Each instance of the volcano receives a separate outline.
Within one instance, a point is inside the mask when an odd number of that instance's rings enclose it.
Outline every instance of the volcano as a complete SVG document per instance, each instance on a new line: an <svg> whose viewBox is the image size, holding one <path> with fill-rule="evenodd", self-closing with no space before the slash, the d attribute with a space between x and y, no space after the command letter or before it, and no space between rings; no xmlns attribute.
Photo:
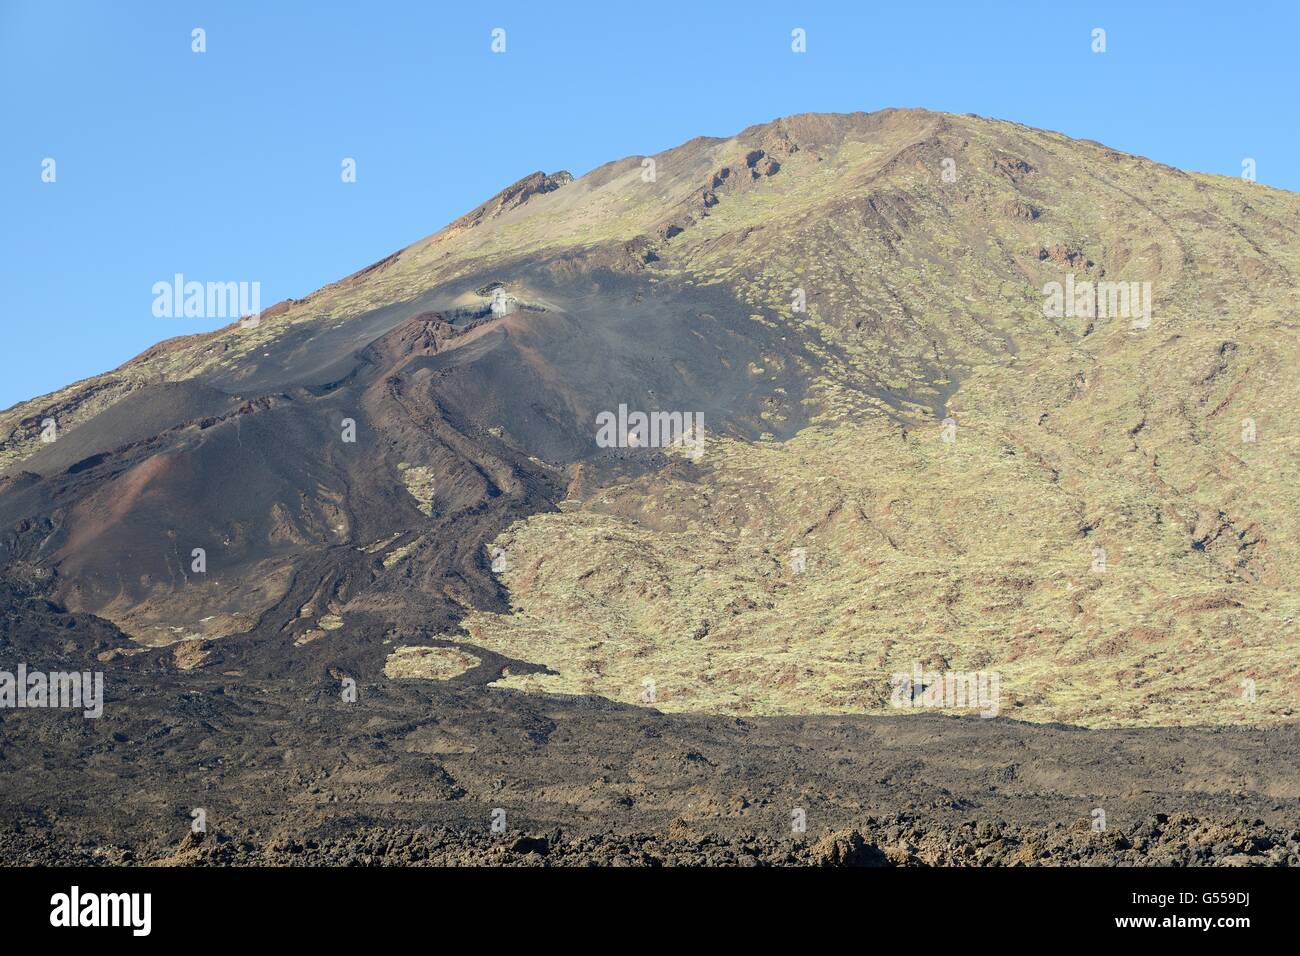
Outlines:
<svg viewBox="0 0 1300 956"><path fill-rule="evenodd" d="M571 174L534 172L431 236L327 287L209 333L166 340L119 368L0 413L0 666L104 672L103 717L0 709L0 856L12 860L248 862L308 851L327 864L371 857L398 832L452 860L640 858L652 834L670 861L730 862L756 831L760 856L784 862L843 861L865 836L885 862L961 862L969 844L984 862L1040 862L1071 853L1138 862L1206 862L1239 831L1274 862L1298 857L1300 636L1297 392L1300 197L1251 182L1195 173L1014 123L912 110L798 116ZM1042 837L1098 808L1142 838ZM513 850L487 828L495 810L532 835ZM208 840L189 832L196 807L213 823ZM796 808L809 828L790 836Z"/></svg>

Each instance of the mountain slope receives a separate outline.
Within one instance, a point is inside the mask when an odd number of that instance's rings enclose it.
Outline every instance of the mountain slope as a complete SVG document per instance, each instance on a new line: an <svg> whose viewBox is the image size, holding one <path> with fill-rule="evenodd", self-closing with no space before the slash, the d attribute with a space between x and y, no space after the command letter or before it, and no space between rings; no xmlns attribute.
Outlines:
<svg viewBox="0 0 1300 956"><path fill-rule="evenodd" d="M753 715L889 711L891 673L997 671L1006 715L1096 725L1288 722L1300 698L1298 455L1295 427L1300 197L1247 182L1190 174L1089 143L1004 122L912 111L802 116L605 165L580 178L534 173L432 236L310 296L266 310L259 325L168 341L119 369L0 415L0 523L7 574L75 610L109 619L168 666L387 679L418 677L408 646L445 642L501 660L501 685L640 701L650 685L659 708ZM598 447L596 417L619 408L702 414L704 450ZM1150 282L1152 316L1053 314L1043 290L1048 283ZM40 422L58 420L60 440L41 445ZM204 548L207 570L193 571L192 549Z"/></svg>

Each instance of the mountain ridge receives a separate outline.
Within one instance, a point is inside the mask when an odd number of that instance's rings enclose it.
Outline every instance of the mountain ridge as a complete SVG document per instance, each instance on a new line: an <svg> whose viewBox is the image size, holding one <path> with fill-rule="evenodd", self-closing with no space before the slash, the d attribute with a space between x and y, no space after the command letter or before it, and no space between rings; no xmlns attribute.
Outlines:
<svg viewBox="0 0 1300 956"><path fill-rule="evenodd" d="M718 145L755 137L794 122L842 119L860 119L896 115L934 117L943 120L977 120L1048 135L1185 175L1234 182L1233 178L1221 174L1185 171L1143 156L1114 149L1095 140L1069 137L1065 133L1026 126L1009 119L985 117L970 113L956 114L933 112L923 108L890 108L872 112L836 113L799 113L752 125L731 136L699 136L650 156L656 159L698 144ZM273 318L292 308L305 305L315 297L390 265L406 253L431 242L516 192L526 191L530 182L547 179L547 174L539 170L517 179L480 204L429 235L382 257L340 279L325 285L301 298L287 298L261 311L264 318ZM146 361L155 353L170 351L184 343L194 343L239 332L239 322L232 322L226 326L208 331L166 338L112 369L69 384L63 388L24 400L0 412L0 416L11 418L18 412L71 388L98 381L106 376ZM639 162L644 157L633 154L599 165L581 176L575 182ZM1285 190L1260 183L1250 183L1250 189L1294 195ZM0 443L0 449L8 450L9 440ZM564 171L552 175L569 176ZM30 420L34 412L22 417ZM0 427L10 422L0 420Z"/></svg>

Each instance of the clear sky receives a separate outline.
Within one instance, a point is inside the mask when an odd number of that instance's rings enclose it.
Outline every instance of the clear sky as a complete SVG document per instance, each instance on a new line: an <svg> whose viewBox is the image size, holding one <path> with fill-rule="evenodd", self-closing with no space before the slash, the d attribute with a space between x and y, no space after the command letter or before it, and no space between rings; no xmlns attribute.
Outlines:
<svg viewBox="0 0 1300 956"><path fill-rule="evenodd" d="M1240 176L1243 157L1255 158L1259 182L1300 192L1300 2L1092 2L908 0L792 3L674 2L464 3L241 0L148 2L0 0L0 272L3 283L1 407L116 366L162 338L215 328L223 321L155 318L152 285L179 272L198 281L260 281L263 306L308 293L426 235L530 171L567 169L578 175L610 159L661 151L697 135L723 135L791 113L915 107L1004 118L1096 141L1187 169ZM791 30L806 29L807 53L791 52ZM343 158L355 158L357 182L340 181ZM207 52L191 52L194 27L206 29ZM1106 53L1092 53L1092 29L1106 29ZM506 29L506 53L493 54L491 31ZM42 162L54 158L56 182L42 183Z"/></svg>

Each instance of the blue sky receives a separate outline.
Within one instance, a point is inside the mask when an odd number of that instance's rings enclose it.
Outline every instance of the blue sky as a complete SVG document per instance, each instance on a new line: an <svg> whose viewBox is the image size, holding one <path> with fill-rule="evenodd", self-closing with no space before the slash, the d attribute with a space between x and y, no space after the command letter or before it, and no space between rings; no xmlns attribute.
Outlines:
<svg viewBox="0 0 1300 956"><path fill-rule="evenodd" d="M1300 192L1299 58L1295 52L1300 3L988 2L699 3L531 3L139 2L125 3L0 0L0 275L4 287L2 407L116 366L162 338L215 328L221 321L154 317L152 285L179 272L197 280L259 280L263 305L305 294L423 237L530 171L567 169L577 175L614 158L660 151L700 134L723 135L790 113L912 106L1005 118L1101 142L1188 169L1239 176L1243 157L1256 159L1259 182ZM343 157L356 158L357 183L339 180ZM191 52L192 28L207 30L207 53ZM791 53L790 32L807 30L807 53ZM1094 27L1107 30L1107 52L1090 52ZM491 53L491 30L506 29L506 53ZM57 182L40 181L44 158L56 159Z"/></svg>

